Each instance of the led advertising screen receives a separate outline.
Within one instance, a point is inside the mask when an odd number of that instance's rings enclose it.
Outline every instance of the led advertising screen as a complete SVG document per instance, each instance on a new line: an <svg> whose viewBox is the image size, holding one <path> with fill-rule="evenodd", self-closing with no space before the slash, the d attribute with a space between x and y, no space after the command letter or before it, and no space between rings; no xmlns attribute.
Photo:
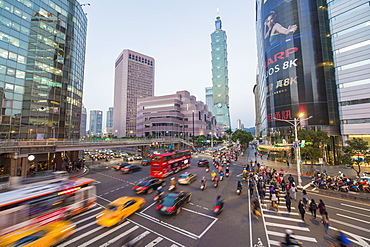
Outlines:
<svg viewBox="0 0 370 247"><path fill-rule="evenodd" d="M320 36L315 19L317 15L314 9L316 5L314 0L309 1L305 0L263 0L261 4L260 17L261 25L260 32L264 55L263 65L259 65L263 73L263 82L265 86L268 127L286 126L286 123L275 119L291 120L298 117L299 113L303 113L305 117L310 116L315 116L309 120L311 124L324 125L328 124L328 119L326 93L326 88L322 70L317 65L322 62Z"/></svg>

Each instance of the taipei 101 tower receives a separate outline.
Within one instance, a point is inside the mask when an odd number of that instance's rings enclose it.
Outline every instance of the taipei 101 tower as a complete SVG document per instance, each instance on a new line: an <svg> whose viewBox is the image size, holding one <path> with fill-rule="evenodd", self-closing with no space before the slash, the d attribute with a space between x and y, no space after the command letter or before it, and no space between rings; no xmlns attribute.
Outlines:
<svg viewBox="0 0 370 247"><path fill-rule="evenodd" d="M226 40L227 40L226 32L222 29L222 25L221 18L217 15L215 23L215 31L211 35L211 45L212 53L211 51L212 59L212 81L213 103L212 112L216 119L219 125L223 126L225 130L231 128L230 122L229 105L229 98L228 75L227 46Z"/></svg>

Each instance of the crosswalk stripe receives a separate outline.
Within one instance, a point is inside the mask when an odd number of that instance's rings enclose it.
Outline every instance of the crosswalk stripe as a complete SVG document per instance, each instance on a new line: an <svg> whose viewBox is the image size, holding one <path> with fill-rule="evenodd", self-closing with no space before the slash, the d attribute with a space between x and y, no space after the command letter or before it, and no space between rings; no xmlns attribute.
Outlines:
<svg viewBox="0 0 370 247"><path fill-rule="evenodd" d="M310 229L306 227L302 227L291 225L286 225L279 223L280 224L270 222L266 222L264 223L268 226L276 227L280 227L286 229L292 229L304 231L310 231Z"/></svg>
<svg viewBox="0 0 370 247"><path fill-rule="evenodd" d="M87 224L80 227L77 227L75 231L76 232L80 231L92 225L96 224L96 222L94 221L92 222L91 222Z"/></svg>
<svg viewBox="0 0 370 247"><path fill-rule="evenodd" d="M349 224L344 222L333 219L331 219L332 222L336 222L336 223L348 226L351 228L355 228L359 230L365 231L366 232L370 232L370 230L362 227L357 226L353 224Z"/></svg>
<svg viewBox="0 0 370 247"><path fill-rule="evenodd" d="M336 213L338 214L335 215L342 217L348 218L354 220L362 222L367 224L368 223L370 222L366 220L363 220L352 217L345 215Z"/></svg>
<svg viewBox="0 0 370 247"><path fill-rule="evenodd" d="M169 247L178 247L178 246L174 244Z"/></svg>
<svg viewBox="0 0 370 247"><path fill-rule="evenodd" d="M105 228L102 226L98 226L100 227L95 228L92 230L84 233L66 242L61 244L62 245L58 245L58 247L62 247L67 246L74 242L79 240L80 239L84 238L84 237L89 235L99 230Z"/></svg>
<svg viewBox="0 0 370 247"><path fill-rule="evenodd" d="M148 231L146 231L137 236L126 244L123 246L132 246L147 235L151 233Z"/></svg>
<svg viewBox="0 0 370 247"><path fill-rule="evenodd" d="M273 218L283 220L298 222L302 222L302 220L298 219L283 217L272 215L265 214L264 217L271 218Z"/></svg>
<svg viewBox="0 0 370 247"><path fill-rule="evenodd" d="M108 246L113 243L125 236L129 234L139 228L138 226L135 226L131 228L119 235L110 240L102 245L99 246L101 247Z"/></svg>
<svg viewBox="0 0 370 247"><path fill-rule="evenodd" d="M314 238L298 235L294 235L296 234L292 235L297 239L301 240L299 241L317 242L318 241ZM281 237L285 237L285 233L271 231L267 231L268 235L271 235Z"/></svg>
<svg viewBox="0 0 370 247"><path fill-rule="evenodd" d="M370 209L363 208L355 206L342 203L341 204L341 205L354 208L367 211L370 211Z"/></svg>
<svg viewBox="0 0 370 247"><path fill-rule="evenodd" d="M281 246L279 241L272 240L268 240L270 246L271 245Z"/></svg>
<svg viewBox="0 0 370 247"><path fill-rule="evenodd" d="M85 247L98 240L108 235L129 224L131 223L127 221L117 226L112 229L110 229L110 230L98 235L98 236L86 242L81 245L78 246L81 247Z"/></svg>
<svg viewBox="0 0 370 247"><path fill-rule="evenodd" d="M163 240L163 238L159 237L157 237L157 238L153 240L153 241L146 245L144 246L147 247L153 247L154 246Z"/></svg>
<svg viewBox="0 0 370 247"><path fill-rule="evenodd" d="M99 214L92 214L94 215L85 218L79 221L73 223L75 224L76 224L76 225L81 223L92 218L94 218Z"/></svg>
<svg viewBox="0 0 370 247"><path fill-rule="evenodd" d="M96 208L89 210L87 212L80 214L77 215L73 217L73 219L77 219L78 218L85 215L97 210L102 209L100 207L96 207Z"/></svg>

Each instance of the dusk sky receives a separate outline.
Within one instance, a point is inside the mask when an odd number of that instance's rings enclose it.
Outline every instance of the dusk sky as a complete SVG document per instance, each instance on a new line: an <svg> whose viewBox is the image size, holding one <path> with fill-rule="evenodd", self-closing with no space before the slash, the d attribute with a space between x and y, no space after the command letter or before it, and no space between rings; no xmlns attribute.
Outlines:
<svg viewBox="0 0 370 247"><path fill-rule="evenodd" d="M228 46L230 111L232 128L236 128L237 119L241 119L246 127L254 126L255 117L253 87L255 83L256 65L255 12L255 0L233 0L229 1L211 0L166 1L162 0L137 0L133 1L113 0L106 1L98 0L89 0L80 4L91 3L83 8L87 14L88 22L88 30L84 90L83 102L88 111L93 110L101 110L105 113L103 119L105 127L106 112L113 104L114 76L114 62L123 49L130 49L154 58L156 62L154 87L156 96L173 94L177 91L187 90L199 100L205 102L205 87L212 86L211 65L211 40L210 35L215 29L214 22L217 15L216 8L220 10L219 14L228 38L227 42Z"/></svg>

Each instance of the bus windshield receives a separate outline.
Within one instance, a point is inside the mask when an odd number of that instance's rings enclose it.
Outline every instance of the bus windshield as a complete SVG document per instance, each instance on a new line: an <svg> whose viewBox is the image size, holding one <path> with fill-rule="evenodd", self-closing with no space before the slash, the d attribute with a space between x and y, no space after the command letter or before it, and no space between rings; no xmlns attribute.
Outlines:
<svg viewBox="0 0 370 247"><path fill-rule="evenodd" d="M153 156L151 159L151 161L160 161L161 159L161 157L159 156Z"/></svg>

